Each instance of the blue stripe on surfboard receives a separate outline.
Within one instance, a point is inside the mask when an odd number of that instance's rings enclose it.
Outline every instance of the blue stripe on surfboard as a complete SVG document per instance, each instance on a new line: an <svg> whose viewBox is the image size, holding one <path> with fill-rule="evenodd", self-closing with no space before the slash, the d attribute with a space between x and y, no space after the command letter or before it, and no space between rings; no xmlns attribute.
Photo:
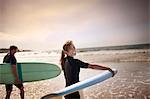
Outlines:
<svg viewBox="0 0 150 99"><path fill-rule="evenodd" d="M20 63L17 64L18 76L20 81L23 81L22 72L22 68Z"/></svg>

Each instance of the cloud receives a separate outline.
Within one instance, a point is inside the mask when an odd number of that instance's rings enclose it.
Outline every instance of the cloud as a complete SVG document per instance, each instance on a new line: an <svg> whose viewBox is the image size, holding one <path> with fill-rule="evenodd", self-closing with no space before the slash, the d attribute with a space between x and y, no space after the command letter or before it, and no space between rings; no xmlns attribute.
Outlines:
<svg viewBox="0 0 150 99"><path fill-rule="evenodd" d="M65 40L71 39L78 43L80 47L114 45L128 44L141 43L147 42L148 24L148 20L147 16L148 6L146 6L147 2L143 0L125 0L127 1L114 0L110 1L110 0L63 0L55 1L57 0L43 0L45 1L39 0L6 0L3 3L3 13L2 23L2 27L0 30L2 35L2 39L7 43L10 39L17 44L24 47L37 48L42 46L42 48L47 48L47 46L51 46L51 48L58 48Z"/></svg>

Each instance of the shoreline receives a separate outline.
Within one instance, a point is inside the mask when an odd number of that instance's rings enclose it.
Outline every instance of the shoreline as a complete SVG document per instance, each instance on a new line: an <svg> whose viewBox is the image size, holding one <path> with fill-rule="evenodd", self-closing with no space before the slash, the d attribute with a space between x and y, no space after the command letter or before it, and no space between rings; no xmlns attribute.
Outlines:
<svg viewBox="0 0 150 99"><path fill-rule="evenodd" d="M97 51L80 52L77 52L77 56L76 54L75 58L78 58L84 61L91 62L95 62L93 63L100 62L150 62L150 49L130 49L126 50L113 50ZM40 61L40 59L44 61L43 62L47 61L48 58L50 61L52 57L53 59L54 57L55 61L59 62L59 60L61 53L59 52L55 52L51 51L51 52L44 51L40 52L41 51L37 52L38 51L34 52L30 51L31 52L20 52L16 53L16 56L18 60L25 61L31 60ZM2 62L3 58L7 53L0 53L0 62ZM28 60L24 60L24 58L26 59Z"/></svg>

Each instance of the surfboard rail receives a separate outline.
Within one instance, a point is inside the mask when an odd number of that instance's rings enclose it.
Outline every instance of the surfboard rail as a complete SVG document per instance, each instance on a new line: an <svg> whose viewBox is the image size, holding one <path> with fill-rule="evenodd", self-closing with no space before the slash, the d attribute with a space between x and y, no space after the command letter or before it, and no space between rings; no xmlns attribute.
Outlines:
<svg viewBox="0 0 150 99"><path fill-rule="evenodd" d="M95 76L85 80L72 85L67 87L63 89L50 94L46 95L40 98L43 99L54 99L52 98L56 99L54 97L62 96L75 92L88 87L94 85L103 81L113 76L111 72L107 70L108 71L105 71ZM116 69L115 69L112 70L115 72L116 75L117 71Z"/></svg>
<svg viewBox="0 0 150 99"><path fill-rule="evenodd" d="M25 82L30 82L43 80L50 79L56 77L61 74L61 69L55 64L50 63L34 62L22 62L20 63L21 62L17 63L16 68L17 66L17 71L19 80L24 83ZM13 84L15 83L14 76L12 73L12 69L10 64L8 63L3 63L5 64L0 64L0 84Z"/></svg>

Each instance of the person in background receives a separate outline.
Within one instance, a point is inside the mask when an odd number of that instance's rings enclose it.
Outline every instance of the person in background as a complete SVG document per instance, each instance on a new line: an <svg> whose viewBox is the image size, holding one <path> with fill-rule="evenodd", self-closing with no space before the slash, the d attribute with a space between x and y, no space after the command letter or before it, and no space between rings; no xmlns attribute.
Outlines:
<svg viewBox="0 0 150 99"><path fill-rule="evenodd" d="M6 90L6 95L5 99L10 99L11 91L12 93L13 85L14 85L18 88L20 89L20 95L21 99L24 99L24 88L23 83L20 82L22 81L19 81L17 72L16 67L17 61L14 55L15 55L15 54L18 50L19 49L15 46L10 46L8 54L4 57L3 62L4 63L10 63L12 68L12 72L14 76L15 80L15 84L5 84Z"/></svg>
<svg viewBox="0 0 150 99"><path fill-rule="evenodd" d="M102 70L109 70L111 73L112 71L113 77L115 73L114 72L111 68L99 65L86 63L78 59L74 59L74 57L76 54L76 49L72 41L67 41L63 46L63 48L60 61L61 63L62 69L64 72L64 74L66 82L66 87L76 83L79 82L79 76L80 68L88 68ZM76 92L75 92L65 96L65 99L80 99L80 95L78 91Z"/></svg>

